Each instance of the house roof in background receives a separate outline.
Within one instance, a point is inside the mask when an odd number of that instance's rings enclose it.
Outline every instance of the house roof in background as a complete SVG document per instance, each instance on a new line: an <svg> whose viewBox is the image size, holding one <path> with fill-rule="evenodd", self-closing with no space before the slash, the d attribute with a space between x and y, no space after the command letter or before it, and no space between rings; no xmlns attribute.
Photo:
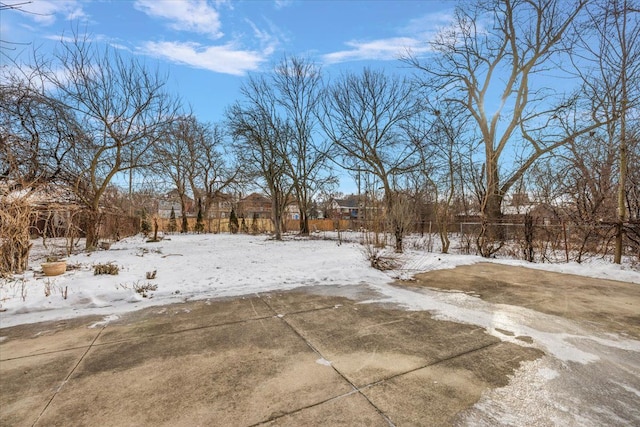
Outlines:
<svg viewBox="0 0 640 427"><path fill-rule="evenodd" d="M7 183L3 183L4 185L0 187L0 195L3 201L14 202L20 200L24 200L30 205L36 207L46 207L52 205L56 205L77 206L81 204L77 197L68 187L53 183L49 183L35 187L16 189L11 190Z"/></svg>

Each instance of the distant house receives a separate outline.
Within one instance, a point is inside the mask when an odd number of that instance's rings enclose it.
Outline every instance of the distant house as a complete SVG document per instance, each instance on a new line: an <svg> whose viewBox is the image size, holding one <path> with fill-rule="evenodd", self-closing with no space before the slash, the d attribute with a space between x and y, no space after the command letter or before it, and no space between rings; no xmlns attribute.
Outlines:
<svg viewBox="0 0 640 427"><path fill-rule="evenodd" d="M331 216L335 219L339 219L354 220L359 218L362 206L356 195L345 199L334 199L331 203Z"/></svg>
<svg viewBox="0 0 640 427"><path fill-rule="evenodd" d="M169 200L158 200L158 218L170 218L172 209L173 209L174 213L176 217L181 217L182 215L181 205L179 201Z"/></svg>
<svg viewBox="0 0 640 427"><path fill-rule="evenodd" d="M208 218L227 218L235 204L235 197L231 194L216 192L210 203L208 211Z"/></svg>
<svg viewBox="0 0 640 427"><path fill-rule="evenodd" d="M169 218L171 215L172 208L177 218L182 216L182 206L180 202L180 198L170 192L162 196L158 201L158 217L163 218Z"/></svg>
<svg viewBox="0 0 640 427"><path fill-rule="evenodd" d="M158 217L163 218L170 218L172 207L176 217L182 217L182 210L181 203L178 191L174 189L161 197L158 201ZM186 216L192 216L196 214L195 209L195 203L193 199L186 197L185 206Z"/></svg>
<svg viewBox="0 0 640 427"><path fill-rule="evenodd" d="M552 207L543 203L532 202L526 194L522 193L517 193L509 197L505 197L501 209L503 216L501 222L519 224L523 223L526 215L530 215L536 224L547 225L556 224L560 223L558 216ZM472 211L466 214L459 214L455 216L458 223L480 223L482 219L479 211Z"/></svg>
<svg viewBox="0 0 640 427"><path fill-rule="evenodd" d="M257 193L253 193L240 199L237 204L237 216L247 218L271 218L272 208L271 200L262 194Z"/></svg>
<svg viewBox="0 0 640 427"><path fill-rule="evenodd" d="M507 222L519 223L524 221L525 215L530 215L533 219L535 223L543 225L559 224L560 222L557 214L552 207L544 203L535 202L531 200L526 193L515 193L509 197L505 198L502 208L502 212L504 216L504 220Z"/></svg>
<svg viewBox="0 0 640 427"><path fill-rule="evenodd" d="M287 204L285 211L285 218L291 220L299 220L301 216L300 214L300 210L298 204L294 199Z"/></svg>

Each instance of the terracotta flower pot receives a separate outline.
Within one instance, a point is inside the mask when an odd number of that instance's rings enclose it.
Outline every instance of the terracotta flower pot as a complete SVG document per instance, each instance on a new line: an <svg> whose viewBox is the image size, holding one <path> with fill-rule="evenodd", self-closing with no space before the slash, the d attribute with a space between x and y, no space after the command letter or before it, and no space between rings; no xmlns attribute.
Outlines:
<svg viewBox="0 0 640 427"><path fill-rule="evenodd" d="M53 262L47 262L41 264L42 270L45 276L55 276L63 274L66 270L66 261L55 261Z"/></svg>

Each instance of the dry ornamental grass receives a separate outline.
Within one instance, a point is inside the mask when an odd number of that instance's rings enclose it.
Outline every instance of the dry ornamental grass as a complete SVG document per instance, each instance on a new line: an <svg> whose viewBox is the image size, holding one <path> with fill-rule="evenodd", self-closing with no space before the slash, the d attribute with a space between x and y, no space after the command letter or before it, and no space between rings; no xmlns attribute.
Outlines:
<svg viewBox="0 0 640 427"><path fill-rule="evenodd" d="M0 242L0 276L7 277L14 273L22 273L27 269L29 253L32 245L30 241L29 230L29 226L32 213L32 209L26 201L22 199L18 199L10 202L4 202L0 203Z"/></svg>

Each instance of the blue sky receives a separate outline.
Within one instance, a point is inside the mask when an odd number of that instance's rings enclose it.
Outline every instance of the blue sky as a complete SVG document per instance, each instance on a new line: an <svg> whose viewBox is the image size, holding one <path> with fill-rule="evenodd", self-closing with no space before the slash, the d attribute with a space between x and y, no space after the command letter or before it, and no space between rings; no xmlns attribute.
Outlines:
<svg viewBox="0 0 640 427"><path fill-rule="evenodd" d="M169 73L170 87L194 108L196 114L206 121L220 121L225 108L238 98L238 88L246 73L268 71L284 55L302 55L319 63L329 76L337 75L345 68L359 70L364 66L381 67L402 73L404 66L397 59L407 47L418 53L427 51L426 42L438 28L449 20L455 2L406 0L386 1L318 1L296 0L208 1L184 0L118 0L90 1L68 0L34 0L21 7L32 14L4 10L0 17L0 38L4 41L31 44L27 46L16 45L16 50L5 52L12 56L36 46L44 53L65 33L69 35L76 26L99 42L108 43L142 57L152 66L157 65ZM2 0L4 4L21 3L26 0Z"/></svg>
<svg viewBox="0 0 640 427"><path fill-rule="evenodd" d="M242 1L154 0L114 0L92 1L70 0L34 0L22 7L27 13L5 10L0 17L0 40L27 44L14 46L15 50L4 49L6 54L16 56L37 46L43 53L51 49L62 34L69 35L74 27L87 32L97 42L110 44L145 59L150 66L157 65L169 74L169 89L180 95L185 104L191 105L196 115L203 121L216 122L223 120L225 108L239 97L238 88L248 73L268 72L285 55L302 55L320 64L328 77L337 76L344 69L360 71L364 66L382 67L391 72L407 72L406 66L397 59L407 48L418 54L427 54L427 42L441 26L449 22L455 3L451 1L383 0L355 1L262 0ZM5 4L21 3L25 0L1 0Z"/></svg>

